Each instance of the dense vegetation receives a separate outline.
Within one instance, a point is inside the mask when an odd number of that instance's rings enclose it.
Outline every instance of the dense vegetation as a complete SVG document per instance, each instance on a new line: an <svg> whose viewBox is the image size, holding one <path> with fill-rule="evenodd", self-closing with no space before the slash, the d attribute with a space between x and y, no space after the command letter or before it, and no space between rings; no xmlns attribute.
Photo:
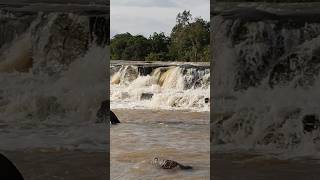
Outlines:
<svg viewBox="0 0 320 180"><path fill-rule="evenodd" d="M176 24L173 28L169 37L166 36L163 32L159 33L155 32L148 38L141 35L131 35L130 33L116 34L111 40L111 59L116 60L135 60L158 61L209 61L210 30L210 23L200 18L192 18L190 11L185 11L178 14L176 18Z"/></svg>

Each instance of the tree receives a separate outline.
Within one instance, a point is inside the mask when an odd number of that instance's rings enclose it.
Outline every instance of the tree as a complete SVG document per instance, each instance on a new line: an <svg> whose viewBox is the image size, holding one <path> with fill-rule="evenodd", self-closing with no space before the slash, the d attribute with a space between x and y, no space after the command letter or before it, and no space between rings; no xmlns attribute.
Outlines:
<svg viewBox="0 0 320 180"><path fill-rule="evenodd" d="M204 49L210 44L210 24L201 18L195 18L195 22L190 22L191 17L192 17L189 11L185 11L177 15L177 23L172 30L171 35L171 43L169 51L172 58L182 61L202 61L209 58L202 58Z"/></svg>
<svg viewBox="0 0 320 180"><path fill-rule="evenodd" d="M110 47L111 55L111 59L122 59L124 53L126 48L128 47L128 40L132 38L132 35L129 33L125 33L123 34L118 34L114 36L111 40Z"/></svg>
<svg viewBox="0 0 320 180"><path fill-rule="evenodd" d="M130 38L127 42L127 46L122 56L124 59L131 60L144 60L147 55L149 54L150 50L150 44L148 40L144 37L142 35L138 35Z"/></svg>
<svg viewBox="0 0 320 180"><path fill-rule="evenodd" d="M188 35L188 37L190 40L192 44L192 47L191 61L203 61L203 52L205 49L210 43L210 27L209 23L200 18L197 18L194 22L190 24L187 31Z"/></svg>
<svg viewBox="0 0 320 180"><path fill-rule="evenodd" d="M173 28L169 38L162 32L158 33L154 32L148 39L141 35L134 36L129 33L119 34L115 36L111 39L111 58L114 59L137 60L158 61L166 61L170 60L179 61L209 61L210 57L209 53L210 41L210 23L200 18L201 17L193 19L190 12L186 10L176 16L176 24Z"/></svg>
<svg viewBox="0 0 320 180"><path fill-rule="evenodd" d="M151 51L155 53L168 52L168 50L170 42L170 38L165 36L165 34L163 32L159 33L154 32L149 38L151 45Z"/></svg>
<svg viewBox="0 0 320 180"><path fill-rule="evenodd" d="M110 51L111 49L111 59L115 59L136 60L144 60L148 53L149 55L150 48L150 44L148 40L144 37L141 35L132 36L130 33L125 33L123 34L118 34L114 36L111 40Z"/></svg>
<svg viewBox="0 0 320 180"><path fill-rule="evenodd" d="M165 35L163 32L159 33L154 32L149 38L149 41L151 45L151 51L147 56L145 59L145 60L150 61L165 61L170 59L170 57L168 55L169 48L170 42L170 38L166 36Z"/></svg>
<svg viewBox="0 0 320 180"><path fill-rule="evenodd" d="M185 9L182 13L178 13L177 18L176 16L176 21L178 25L182 25L183 26L187 25L190 21L191 19L192 21L192 16L190 12L191 11L187 11Z"/></svg>

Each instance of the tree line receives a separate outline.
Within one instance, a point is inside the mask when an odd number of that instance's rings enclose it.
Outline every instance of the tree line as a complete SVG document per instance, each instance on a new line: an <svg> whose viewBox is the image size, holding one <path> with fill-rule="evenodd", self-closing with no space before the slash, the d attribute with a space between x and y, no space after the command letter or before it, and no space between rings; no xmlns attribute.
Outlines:
<svg viewBox="0 0 320 180"><path fill-rule="evenodd" d="M190 12L186 10L176 16L176 25L172 29L170 36L166 36L163 32L159 33L155 32L147 38L141 35L133 35L129 33L116 34L111 40L110 46L111 52L111 59L116 60L131 60L160 61L209 61L210 57L209 51L210 43L210 23L201 18L202 17L193 18Z"/></svg>

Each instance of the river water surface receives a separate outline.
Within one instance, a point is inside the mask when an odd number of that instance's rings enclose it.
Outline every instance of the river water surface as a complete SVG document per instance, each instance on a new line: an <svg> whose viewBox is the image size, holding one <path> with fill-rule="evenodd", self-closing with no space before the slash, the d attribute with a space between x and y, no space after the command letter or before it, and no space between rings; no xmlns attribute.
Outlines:
<svg viewBox="0 0 320 180"><path fill-rule="evenodd" d="M210 92L209 84L210 80L210 66L205 63L181 63L173 62L169 63L157 62L152 63L142 62L115 61L111 63L111 73L110 90L111 108L121 121L120 125L111 125L110 132L110 143L111 147L110 151L111 167L111 180L164 179L210 179L210 149L209 104L208 100ZM155 156L159 156L163 158L177 161L182 164L192 166L193 170L168 170L158 169L150 163Z"/></svg>
<svg viewBox="0 0 320 180"><path fill-rule="evenodd" d="M120 125L111 125L110 140L111 138L111 180L122 179L209 179L210 175L210 167L209 120L209 112L191 112L179 111L157 110L138 110L118 109L114 111L122 122ZM151 161L155 155L169 159L175 160L183 164L192 166L193 170L184 171L180 170L166 170L158 169L151 165Z"/></svg>

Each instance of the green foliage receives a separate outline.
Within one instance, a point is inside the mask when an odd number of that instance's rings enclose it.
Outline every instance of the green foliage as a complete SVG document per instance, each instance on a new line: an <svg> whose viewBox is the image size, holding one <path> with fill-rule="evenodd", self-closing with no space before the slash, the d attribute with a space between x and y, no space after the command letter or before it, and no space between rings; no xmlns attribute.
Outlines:
<svg viewBox="0 0 320 180"><path fill-rule="evenodd" d="M136 35L138 36L132 36L127 42L127 47L124 52L123 57L124 59L131 60L144 60L144 59L149 52L150 50L150 44L148 40L144 37L140 35Z"/></svg>
<svg viewBox="0 0 320 180"><path fill-rule="evenodd" d="M144 59L147 61L158 61L160 59L160 55L156 53L150 52L152 53L149 53L147 57Z"/></svg>
<svg viewBox="0 0 320 180"><path fill-rule="evenodd" d="M195 18L195 22L190 22L191 18L184 17L179 17L179 14L177 17L178 24L173 28L171 35L171 40L170 55L176 59L182 61L204 61L206 58L203 57L204 51L206 47L210 44L210 26L209 22L207 22L200 18ZM185 10L186 13L182 13L186 16L191 17ZM183 20L188 19L188 22ZM182 18L180 21L178 18Z"/></svg>
<svg viewBox="0 0 320 180"><path fill-rule="evenodd" d="M154 32L149 38L149 40L151 44L151 51L155 53L159 53L168 52L170 43L170 38L165 36L165 34L163 32L159 33Z"/></svg>
<svg viewBox="0 0 320 180"><path fill-rule="evenodd" d="M159 33L155 32L147 39L140 35L134 36L129 33L119 34L115 36L111 39L111 59L137 60L158 61L209 61L210 59L209 51L210 39L210 23L200 18L193 19L190 11L184 11L176 16L176 24L173 28L169 38L163 32Z"/></svg>
<svg viewBox="0 0 320 180"><path fill-rule="evenodd" d="M128 43L129 39L133 36L129 33L124 33L126 34L118 34L113 37L113 39L111 39L110 47L111 55L111 59L121 59L124 53L124 52L128 46Z"/></svg>
<svg viewBox="0 0 320 180"><path fill-rule="evenodd" d="M190 12L191 11L186 11L186 10L181 13L178 13L177 18L176 16L176 21L178 25L183 25L183 26L189 23L192 18L192 16Z"/></svg>
<svg viewBox="0 0 320 180"><path fill-rule="evenodd" d="M150 42L144 37L140 35L134 36L133 36L129 33L125 33L123 34L118 34L114 36L115 37L111 39L110 50L111 48L111 59L116 59L137 60L144 60L144 59L149 52L150 50Z"/></svg>

